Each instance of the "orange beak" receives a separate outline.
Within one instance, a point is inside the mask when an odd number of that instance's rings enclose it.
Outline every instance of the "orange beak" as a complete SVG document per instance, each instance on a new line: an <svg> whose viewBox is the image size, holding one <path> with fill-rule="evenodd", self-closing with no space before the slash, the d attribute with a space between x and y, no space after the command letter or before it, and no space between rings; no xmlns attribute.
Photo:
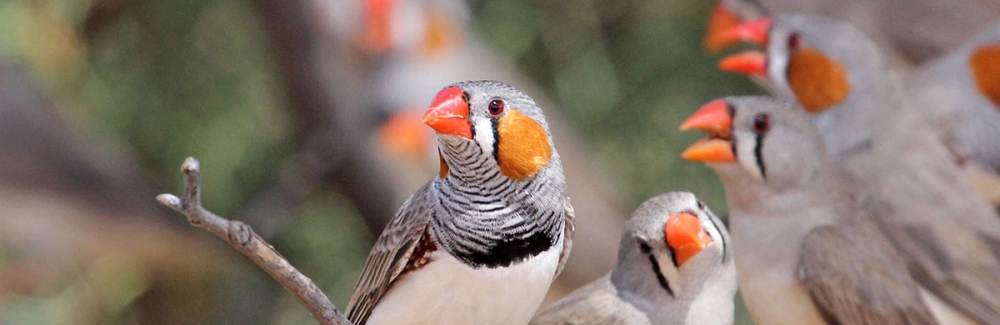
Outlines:
<svg viewBox="0 0 1000 325"><path fill-rule="evenodd" d="M763 46L767 44L769 30L773 19L766 17L732 26L728 29L719 31L716 36L718 42L724 44L731 44L740 41L749 42Z"/></svg>
<svg viewBox="0 0 1000 325"><path fill-rule="evenodd" d="M393 48L393 42L391 32L392 15L396 5L396 0L363 0L362 3L363 14L362 18L363 24L356 41L358 45L368 54L379 54L387 52Z"/></svg>
<svg viewBox="0 0 1000 325"><path fill-rule="evenodd" d="M702 229L701 224L697 217L690 213L686 212L681 212L669 216L665 226L664 231L668 244L673 250L679 266L682 265L691 258L698 254L703 248L712 242L711 237Z"/></svg>
<svg viewBox="0 0 1000 325"><path fill-rule="evenodd" d="M728 56L721 60L718 65L719 69L723 71L742 74L759 77L767 77L766 55L759 51L752 50Z"/></svg>
<svg viewBox="0 0 1000 325"><path fill-rule="evenodd" d="M731 46L740 40L727 34L742 23L741 19L731 10L725 6L720 1L714 5L710 15L709 22L704 41L704 45L707 51L714 53Z"/></svg>
<svg viewBox="0 0 1000 325"><path fill-rule="evenodd" d="M440 135L455 135L472 139L471 127L468 120L469 112L469 106L465 99L464 92L458 87L453 86L444 89L439 92L428 109L423 118L423 122L432 128Z"/></svg>
<svg viewBox="0 0 1000 325"><path fill-rule="evenodd" d="M693 129L703 130L709 134L709 138L700 140L686 149L681 155L683 159L692 161L711 162L732 162L737 160L730 141L732 117L728 104L722 100L716 100L706 104L684 122L680 127L681 131Z"/></svg>

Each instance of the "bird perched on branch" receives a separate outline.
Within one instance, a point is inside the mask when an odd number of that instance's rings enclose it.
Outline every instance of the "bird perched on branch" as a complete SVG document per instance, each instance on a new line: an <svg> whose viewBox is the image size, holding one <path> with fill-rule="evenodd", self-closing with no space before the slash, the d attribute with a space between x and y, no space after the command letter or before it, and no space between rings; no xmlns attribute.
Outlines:
<svg viewBox="0 0 1000 325"><path fill-rule="evenodd" d="M355 18L355 44L364 44L374 40L381 40L363 48L367 56L366 104L362 110L367 114L373 115L368 128L376 129L371 147L390 168L390 174L402 198L406 198L425 183L424 175L438 170L438 151L434 133L420 121L431 95L438 91L440 86L459 80L493 79L507 82L532 95L533 100L545 109L546 121L554 142L558 148L564 173L571 181L568 185L577 209L590 212L582 216L577 231L589 240L576 243L574 257L569 260L567 270L556 282L547 299L556 300L560 293L565 293L597 277L613 266L622 222L629 216L623 205L623 193L609 173L590 153L591 146L585 144L562 112L566 110L546 95L542 88L526 77L514 63L475 32L473 9L467 1L451 0L357 0L338 2L328 10ZM361 11L346 11L352 3Z"/></svg>
<svg viewBox="0 0 1000 325"><path fill-rule="evenodd" d="M541 303L552 281L561 270L570 251L574 220L559 156L554 147L543 112L529 96L509 85L495 81L468 81L451 85L439 92L424 116L424 122L436 131L440 156L440 172L405 203L375 243L347 308L348 319L357 324L526 324Z"/></svg>
<svg viewBox="0 0 1000 325"><path fill-rule="evenodd" d="M724 186L730 213L730 223L741 292L754 321L761 324L937 324L921 297L916 282L906 270L905 261L883 235L875 222L857 203L827 154L807 115L791 104L762 97L731 97L710 102L684 122L680 129L697 129L707 132L709 137L694 144L681 155L687 160L705 162L719 175Z"/></svg>
<svg viewBox="0 0 1000 325"><path fill-rule="evenodd" d="M640 205L626 224L621 239L617 266L612 272L574 291L535 316L531 325L573 324L577 325L594 324L732 324L736 286L736 272L731 251L731 241L724 225L705 205L690 192L669 192L652 198Z"/></svg>
<svg viewBox="0 0 1000 325"><path fill-rule="evenodd" d="M931 304L934 310L958 309L957 316L966 316L983 323L1000 324L1000 246L1000 219L992 208L975 190L952 160L948 150L928 124L924 115L912 109L902 91L900 81L886 65L875 45L856 29L840 21L818 16L785 14L741 25L733 34L766 46L768 54L744 54L720 63L763 77L779 98L799 103L812 116L812 120L834 161L844 167L847 182L906 260L908 268L924 289L948 304Z"/></svg>

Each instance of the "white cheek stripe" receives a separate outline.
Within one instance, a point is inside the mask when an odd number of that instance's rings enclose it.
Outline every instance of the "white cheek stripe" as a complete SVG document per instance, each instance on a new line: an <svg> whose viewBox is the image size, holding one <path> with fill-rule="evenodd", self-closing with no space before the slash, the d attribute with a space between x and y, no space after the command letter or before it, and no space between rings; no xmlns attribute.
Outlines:
<svg viewBox="0 0 1000 325"><path fill-rule="evenodd" d="M681 291L679 269L673 264L673 260L670 256L658 251L654 252L661 273L665 277L674 297L681 296Z"/></svg>
<svg viewBox="0 0 1000 325"><path fill-rule="evenodd" d="M756 144L755 142L757 137L753 134L745 134L747 135L740 138L752 141L743 141L736 146L737 152L737 158L741 166L749 171L751 175L755 176L759 180L763 180L763 176L757 164L756 156L754 151Z"/></svg>
<svg viewBox="0 0 1000 325"><path fill-rule="evenodd" d="M493 153L494 147L494 139L493 128L491 123L491 119L487 118L478 121L474 121L473 126L475 131L474 140L481 146L484 153L491 157L495 154Z"/></svg>

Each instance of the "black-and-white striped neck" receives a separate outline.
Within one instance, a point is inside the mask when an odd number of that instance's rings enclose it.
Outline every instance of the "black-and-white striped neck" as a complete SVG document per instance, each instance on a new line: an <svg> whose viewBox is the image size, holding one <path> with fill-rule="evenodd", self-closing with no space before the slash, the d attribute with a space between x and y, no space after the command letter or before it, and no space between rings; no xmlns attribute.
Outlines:
<svg viewBox="0 0 1000 325"><path fill-rule="evenodd" d="M511 266L553 248L564 231L564 220L566 191L559 160L555 154L550 164L533 177L522 181L512 180L502 174L494 157L485 153L475 141L463 138L449 137L438 142L443 158L448 165L448 174L443 178L435 177L432 186L436 201L431 221L434 240L444 249L457 259L475 268L482 267L492 268Z"/></svg>

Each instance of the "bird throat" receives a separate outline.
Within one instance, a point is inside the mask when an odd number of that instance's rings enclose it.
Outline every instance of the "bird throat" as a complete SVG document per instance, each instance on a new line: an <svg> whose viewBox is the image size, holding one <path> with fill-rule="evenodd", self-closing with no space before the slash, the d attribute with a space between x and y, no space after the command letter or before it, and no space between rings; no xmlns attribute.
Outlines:
<svg viewBox="0 0 1000 325"><path fill-rule="evenodd" d="M548 135L542 126L533 119L516 110L512 110L500 118L497 128L498 135L497 158L501 173L513 180L522 181L533 176L551 160L552 150L550 145Z"/></svg>
<svg viewBox="0 0 1000 325"><path fill-rule="evenodd" d="M449 167L446 162L443 155L439 149L439 159L440 163L439 176L441 179L445 179L447 176L449 171Z"/></svg>
<svg viewBox="0 0 1000 325"><path fill-rule="evenodd" d="M790 57L786 73L789 86L805 110L813 114L821 112L845 100L850 93L851 87L844 66L817 50L810 48L804 48L794 53Z"/></svg>
<svg viewBox="0 0 1000 325"><path fill-rule="evenodd" d="M974 77L974 80L979 92L989 99L993 103L994 107L1000 108L1000 44L989 44L977 48L970 57L970 68Z"/></svg>

